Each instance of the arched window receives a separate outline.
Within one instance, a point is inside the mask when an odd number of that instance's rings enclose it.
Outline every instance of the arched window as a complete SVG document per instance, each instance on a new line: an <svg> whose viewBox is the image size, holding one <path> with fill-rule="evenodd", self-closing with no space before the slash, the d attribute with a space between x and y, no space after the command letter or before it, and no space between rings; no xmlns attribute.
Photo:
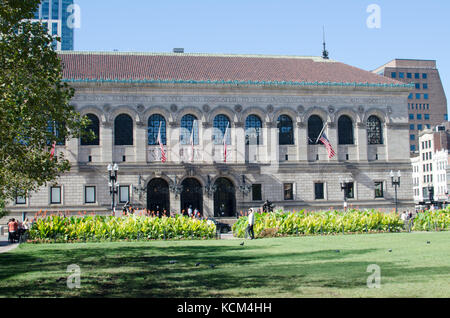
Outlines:
<svg viewBox="0 0 450 318"><path fill-rule="evenodd" d="M161 127L161 141L163 145L166 145L166 121L164 117L158 114L155 114L148 118L148 145L158 145L158 141L157 140L160 127Z"/></svg>
<svg viewBox="0 0 450 318"><path fill-rule="evenodd" d="M220 114L215 117L213 123L213 134L212 139L213 137L214 144L223 144L223 139L227 128L228 126L228 133L227 131L226 141L229 146L231 143L231 126L229 118L227 116Z"/></svg>
<svg viewBox="0 0 450 318"><path fill-rule="evenodd" d="M317 139L319 138L319 134L320 134L323 128L323 120L317 115L313 115L309 117L308 122L308 144L312 145L316 143ZM317 143L321 143L321 141L318 141Z"/></svg>
<svg viewBox="0 0 450 318"><path fill-rule="evenodd" d="M191 135L193 131L193 143L196 145L200 144L199 143L199 130L198 121L196 117L193 115L190 114L183 116L181 120L180 142L183 145L187 145L191 143Z"/></svg>
<svg viewBox="0 0 450 318"><path fill-rule="evenodd" d="M125 114L121 114L115 118L114 125L114 133L115 145L133 145L133 121L131 117L129 115Z"/></svg>
<svg viewBox="0 0 450 318"><path fill-rule="evenodd" d="M245 126L245 130L246 144L249 145L258 145L262 144L261 135L262 123L260 118L256 115L249 115L246 120Z"/></svg>
<svg viewBox="0 0 450 318"><path fill-rule="evenodd" d="M354 144L353 127L353 123L350 117L346 115L344 115L339 118L338 123L338 136L339 144L345 145L348 144Z"/></svg>
<svg viewBox="0 0 450 318"><path fill-rule="evenodd" d="M382 131L382 127L380 119L376 116L373 115L368 118L367 123L367 130L368 144L383 144Z"/></svg>
<svg viewBox="0 0 450 318"><path fill-rule="evenodd" d="M89 139L85 137L81 137L81 144L82 146L99 145L99 118L94 114L89 113L85 116L90 120L90 124L86 127L86 131L88 132L92 132L95 136L95 138L93 139Z"/></svg>
<svg viewBox="0 0 450 318"><path fill-rule="evenodd" d="M285 115L280 115L278 118L278 126L277 126L279 130L279 145L293 145L294 143L293 124L292 120L289 116Z"/></svg>

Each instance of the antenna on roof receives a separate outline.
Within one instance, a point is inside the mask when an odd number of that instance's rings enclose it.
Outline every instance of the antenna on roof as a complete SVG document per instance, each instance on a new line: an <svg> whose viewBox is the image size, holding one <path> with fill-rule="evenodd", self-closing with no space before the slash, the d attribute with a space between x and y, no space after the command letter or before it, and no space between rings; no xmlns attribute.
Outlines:
<svg viewBox="0 0 450 318"><path fill-rule="evenodd" d="M329 54L327 50L326 50L325 33L325 29L323 25L323 47L322 58L325 59L329 59Z"/></svg>

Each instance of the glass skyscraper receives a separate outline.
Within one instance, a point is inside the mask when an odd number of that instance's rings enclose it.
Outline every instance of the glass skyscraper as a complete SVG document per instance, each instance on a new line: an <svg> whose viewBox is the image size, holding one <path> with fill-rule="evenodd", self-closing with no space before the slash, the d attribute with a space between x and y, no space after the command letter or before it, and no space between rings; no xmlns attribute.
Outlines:
<svg viewBox="0 0 450 318"><path fill-rule="evenodd" d="M42 21L43 24L48 27L50 33L55 36L56 35L61 38L61 42L55 41L53 45L56 50L74 50L74 31L70 19L72 19L72 7L68 7L74 4L74 0L43 0L34 15L34 19Z"/></svg>

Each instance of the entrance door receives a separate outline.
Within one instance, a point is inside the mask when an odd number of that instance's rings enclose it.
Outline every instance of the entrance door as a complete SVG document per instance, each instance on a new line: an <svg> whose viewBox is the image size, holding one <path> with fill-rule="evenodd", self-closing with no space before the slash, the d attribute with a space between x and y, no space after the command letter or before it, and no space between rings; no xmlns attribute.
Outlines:
<svg viewBox="0 0 450 318"><path fill-rule="evenodd" d="M215 184L217 188L214 194L214 217L234 217L236 214L236 209L235 188L231 181L226 178L220 178L216 180Z"/></svg>
<svg viewBox="0 0 450 318"><path fill-rule="evenodd" d="M203 189L199 181L193 178L186 178L182 183L183 189L181 195L181 208L182 212L184 210L186 215L190 206L193 212L196 208L203 216Z"/></svg>
<svg viewBox="0 0 450 318"><path fill-rule="evenodd" d="M147 187L147 208L150 212L154 212L155 214L159 211L161 216L165 210L168 217L170 214L170 206L169 185L165 180L160 178L155 178L157 179L152 179L149 183Z"/></svg>

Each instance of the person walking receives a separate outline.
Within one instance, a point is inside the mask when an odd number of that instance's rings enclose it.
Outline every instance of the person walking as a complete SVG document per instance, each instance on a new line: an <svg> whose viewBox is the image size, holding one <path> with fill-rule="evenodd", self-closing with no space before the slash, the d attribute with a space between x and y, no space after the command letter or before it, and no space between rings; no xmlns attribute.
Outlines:
<svg viewBox="0 0 450 318"><path fill-rule="evenodd" d="M188 209L188 215L191 219L193 211L192 209L192 206L190 205Z"/></svg>
<svg viewBox="0 0 450 318"><path fill-rule="evenodd" d="M251 208L249 209L248 222L248 226L246 230L248 234L251 238L252 241L255 237L254 236L254 229L253 229L255 221L255 214L253 208Z"/></svg>

